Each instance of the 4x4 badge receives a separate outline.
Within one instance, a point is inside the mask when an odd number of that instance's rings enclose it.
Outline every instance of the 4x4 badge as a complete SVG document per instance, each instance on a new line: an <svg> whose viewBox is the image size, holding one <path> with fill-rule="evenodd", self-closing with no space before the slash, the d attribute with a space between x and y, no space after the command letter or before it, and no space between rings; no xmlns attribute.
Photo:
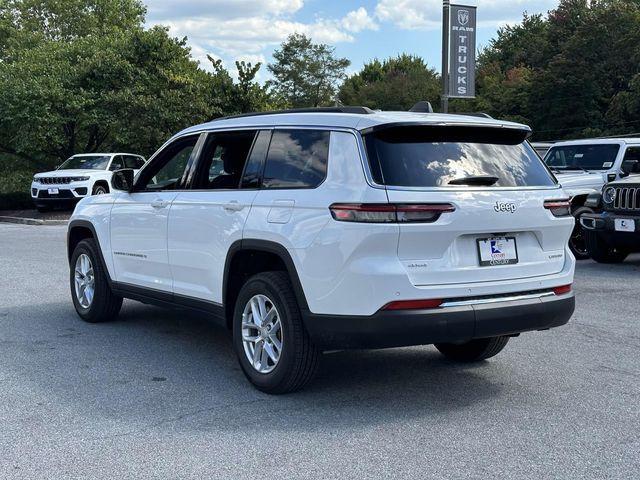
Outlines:
<svg viewBox="0 0 640 480"><path fill-rule="evenodd" d="M497 202L494 206L494 210L499 213L501 212L505 212L514 213L518 207L514 204L516 203L509 202Z"/></svg>

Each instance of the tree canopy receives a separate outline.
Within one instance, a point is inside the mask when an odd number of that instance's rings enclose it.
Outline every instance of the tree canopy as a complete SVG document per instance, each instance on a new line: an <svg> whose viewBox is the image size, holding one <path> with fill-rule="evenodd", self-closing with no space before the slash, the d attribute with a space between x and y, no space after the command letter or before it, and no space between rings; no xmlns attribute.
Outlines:
<svg viewBox="0 0 640 480"><path fill-rule="evenodd" d="M336 57L334 48L324 44L316 44L303 34L296 33L289 36L273 54L274 62L267 66L274 78L267 83L276 96L281 98L284 103L291 107L313 107L330 105L334 102L337 85L345 76L345 70L350 64L349 59Z"/></svg>
<svg viewBox="0 0 640 480"><path fill-rule="evenodd" d="M636 0L561 0L559 6L550 12L546 18L540 15L525 15L521 23L500 29L496 39L480 54L478 63L477 98L474 103L467 100L452 101L452 108L468 111L470 107L503 118L526 122L532 126L536 139L558 139L591 136L624 134L640 131L640 3Z"/></svg>
<svg viewBox="0 0 640 480"><path fill-rule="evenodd" d="M361 105L376 109L389 110L407 110L419 101L426 100L436 105L440 97L441 87L439 75L419 57L411 55L403 54L397 57L389 58L381 62L376 59L364 65L363 69L359 72L345 80L340 88L338 96L340 101L346 105Z"/></svg>
<svg viewBox="0 0 640 480"><path fill-rule="evenodd" d="M234 81L220 63L213 63L211 72L203 70L191 57L185 39L172 38L165 27L143 28L145 9L139 0L9 0L0 7L0 153L10 154L39 167L49 166L75 153L103 150L124 150L149 155L171 135L184 127L219 116L268 108L271 103L265 87L254 81L260 66L237 62L238 81Z"/></svg>

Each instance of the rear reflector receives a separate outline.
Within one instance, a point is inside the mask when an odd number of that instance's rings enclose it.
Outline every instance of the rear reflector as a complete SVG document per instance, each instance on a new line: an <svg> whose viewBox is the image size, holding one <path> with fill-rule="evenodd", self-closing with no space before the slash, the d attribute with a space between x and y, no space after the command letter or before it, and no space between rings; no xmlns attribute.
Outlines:
<svg viewBox="0 0 640 480"><path fill-rule="evenodd" d="M572 288L572 284L568 284L570 285L566 285L553 288L553 292L557 295L562 295L571 292Z"/></svg>
<svg viewBox="0 0 640 480"><path fill-rule="evenodd" d="M444 301L440 299L429 299L427 300L411 300L397 301L391 302L384 306L381 310L406 310L427 309L431 309L439 307Z"/></svg>
<svg viewBox="0 0 640 480"><path fill-rule="evenodd" d="M570 208L571 204L569 199L557 199L553 200L544 200L544 208L549 210L556 217L565 217L571 215Z"/></svg>
<svg viewBox="0 0 640 480"><path fill-rule="evenodd" d="M429 223L436 221L442 213L447 213L455 211L454 205L450 204L334 204L329 207L334 219L338 221L369 223L412 223L416 222Z"/></svg>

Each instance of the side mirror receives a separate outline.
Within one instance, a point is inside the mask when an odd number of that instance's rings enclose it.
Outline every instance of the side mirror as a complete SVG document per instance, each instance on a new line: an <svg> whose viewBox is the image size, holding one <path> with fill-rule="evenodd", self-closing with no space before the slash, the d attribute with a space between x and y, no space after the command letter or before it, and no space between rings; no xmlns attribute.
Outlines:
<svg viewBox="0 0 640 480"><path fill-rule="evenodd" d="M113 173L111 182L114 189L125 191L130 193L133 189L134 181L134 169L122 169L116 171Z"/></svg>
<svg viewBox="0 0 640 480"><path fill-rule="evenodd" d="M629 176L629 172L622 170L619 173L619 177L622 178Z"/></svg>

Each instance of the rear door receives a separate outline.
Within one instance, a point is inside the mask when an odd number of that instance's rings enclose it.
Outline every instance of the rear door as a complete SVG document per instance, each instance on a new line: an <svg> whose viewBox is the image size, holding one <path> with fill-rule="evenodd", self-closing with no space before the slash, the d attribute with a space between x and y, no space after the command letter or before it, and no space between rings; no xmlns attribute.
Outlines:
<svg viewBox="0 0 640 480"><path fill-rule="evenodd" d="M517 130L507 131L484 127L395 127L364 135L373 179L386 187L389 202L393 204L435 206L450 210L435 216L432 223L401 222L398 246L398 255L414 285L434 285L469 283L534 277L560 272L564 265L566 247L574 222L566 210L545 208L545 202L565 197L548 170L525 140L526 132Z"/></svg>

